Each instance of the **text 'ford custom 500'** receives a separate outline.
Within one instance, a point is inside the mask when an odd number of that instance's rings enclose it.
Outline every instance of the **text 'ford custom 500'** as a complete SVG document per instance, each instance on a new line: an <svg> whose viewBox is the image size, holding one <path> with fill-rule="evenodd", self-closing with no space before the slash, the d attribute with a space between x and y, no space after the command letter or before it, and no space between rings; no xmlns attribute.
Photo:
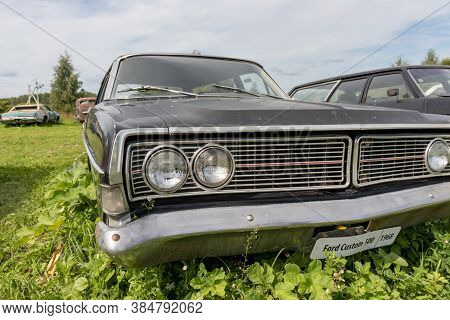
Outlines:
<svg viewBox="0 0 450 320"><path fill-rule="evenodd" d="M98 96L98 104L90 111L84 127L84 139L92 171L97 182L102 211L102 221L97 225L96 234L100 247L117 261L128 266L139 267L171 261L198 257L242 254L247 248L252 253L274 251L284 248L311 251L311 258L323 258L326 251L343 256L393 243L400 229L426 220L450 216L450 170L449 159L450 117L386 108L294 102L286 95L258 63L244 60L203 56L146 54L122 56L115 60L104 78ZM256 233L250 247L246 244L250 234Z"/></svg>

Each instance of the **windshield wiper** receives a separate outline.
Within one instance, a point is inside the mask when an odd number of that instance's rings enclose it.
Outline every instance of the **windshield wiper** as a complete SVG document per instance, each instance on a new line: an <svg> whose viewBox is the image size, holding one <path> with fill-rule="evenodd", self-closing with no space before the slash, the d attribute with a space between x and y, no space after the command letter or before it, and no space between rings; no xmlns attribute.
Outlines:
<svg viewBox="0 0 450 320"><path fill-rule="evenodd" d="M228 90L233 91L250 94L258 97L265 96L273 98L285 100L284 98L267 94L263 94L263 93L258 94L248 91L238 88L225 86L216 84L211 84L211 86Z"/></svg>
<svg viewBox="0 0 450 320"><path fill-rule="evenodd" d="M214 84L209 84L214 87L237 92L249 94L255 96L260 97L260 95L255 93L238 88L230 87L216 84L212 83Z"/></svg>
<svg viewBox="0 0 450 320"><path fill-rule="evenodd" d="M155 91L161 91L185 95L187 96L198 97L198 95L194 93L187 92L160 87L156 86L147 85L143 86L137 87L123 89L116 92L127 92L134 91L138 92Z"/></svg>

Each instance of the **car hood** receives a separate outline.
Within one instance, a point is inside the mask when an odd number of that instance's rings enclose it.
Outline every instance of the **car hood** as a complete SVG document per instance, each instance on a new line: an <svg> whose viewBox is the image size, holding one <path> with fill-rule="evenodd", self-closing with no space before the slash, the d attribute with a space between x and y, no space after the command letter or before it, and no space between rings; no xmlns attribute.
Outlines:
<svg viewBox="0 0 450 320"><path fill-rule="evenodd" d="M382 129L391 125L405 128L412 127L429 127L433 125L446 125L450 130L450 117L445 116L422 114L417 112L397 109L365 106L328 104L322 103L303 103L295 101L275 99L271 98L248 97L229 98L204 97L200 98L162 99L148 99L120 101L112 100L105 103L102 108L113 118L118 129L143 128L148 127L148 120L156 116L164 122L170 132L182 128L241 127L264 127L291 126L308 128L314 126L336 126L344 128L371 126ZM150 121L153 125L156 121Z"/></svg>

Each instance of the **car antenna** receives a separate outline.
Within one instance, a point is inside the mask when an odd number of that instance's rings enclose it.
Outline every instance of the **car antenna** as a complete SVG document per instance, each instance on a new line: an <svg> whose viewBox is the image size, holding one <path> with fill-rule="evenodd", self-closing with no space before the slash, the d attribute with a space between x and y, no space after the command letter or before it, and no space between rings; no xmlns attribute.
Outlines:
<svg viewBox="0 0 450 320"><path fill-rule="evenodd" d="M29 84L28 87L28 97L26 105L30 105L31 103L31 99L33 99L36 103L37 105L41 104L39 102L39 91L44 85L40 83L35 79L34 79L32 84ZM31 87L33 86L33 88L31 91Z"/></svg>

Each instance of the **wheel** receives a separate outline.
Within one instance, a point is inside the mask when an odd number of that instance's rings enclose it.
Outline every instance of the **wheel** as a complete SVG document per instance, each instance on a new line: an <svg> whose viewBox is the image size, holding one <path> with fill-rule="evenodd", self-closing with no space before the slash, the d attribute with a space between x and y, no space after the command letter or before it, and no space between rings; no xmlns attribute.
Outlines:
<svg viewBox="0 0 450 320"><path fill-rule="evenodd" d="M48 117L46 116L44 116L42 123L46 124L48 121Z"/></svg>

